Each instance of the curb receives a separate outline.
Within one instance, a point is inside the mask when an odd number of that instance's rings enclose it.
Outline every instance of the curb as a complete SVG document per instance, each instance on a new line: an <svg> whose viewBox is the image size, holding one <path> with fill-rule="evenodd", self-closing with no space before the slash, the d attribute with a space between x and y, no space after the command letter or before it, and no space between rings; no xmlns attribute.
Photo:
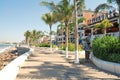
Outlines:
<svg viewBox="0 0 120 80"><path fill-rule="evenodd" d="M95 57L91 51L90 58L90 60L98 67L101 69L108 71L112 73L114 73L118 75L120 75L120 64L119 63L115 63L102 60Z"/></svg>
<svg viewBox="0 0 120 80"><path fill-rule="evenodd" d="M23 54L11 62L0 71L0 80L15 80L16 77L19 70L21 66L25 61L26 59L27 61L28 56L35 50L31 49L29 51Z"/></svg>

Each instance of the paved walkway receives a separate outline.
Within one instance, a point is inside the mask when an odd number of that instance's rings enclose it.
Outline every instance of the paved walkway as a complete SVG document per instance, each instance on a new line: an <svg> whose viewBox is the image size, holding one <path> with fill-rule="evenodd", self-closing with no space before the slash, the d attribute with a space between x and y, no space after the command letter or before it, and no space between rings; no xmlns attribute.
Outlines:
<svg viewBox="0 0 120 80"><path fill-rule="evenodd" d="M16 80L101 80L101 79L103 80L118 79L118 76L113 75L107 72L101 70L97 68L96 67L96 66L91 63L89 63L82 61L82 63L80 64L76 64L72 63L74 56L75 55L71 54L70 55L68 60L66 60L64 54L59 54L59 53L55 51L52 53L51 54L48 48L36 48L34 52L29 59L29 60L26 61L21 68L17 76ZM82 57L81 55L80 57Z"/></svg>

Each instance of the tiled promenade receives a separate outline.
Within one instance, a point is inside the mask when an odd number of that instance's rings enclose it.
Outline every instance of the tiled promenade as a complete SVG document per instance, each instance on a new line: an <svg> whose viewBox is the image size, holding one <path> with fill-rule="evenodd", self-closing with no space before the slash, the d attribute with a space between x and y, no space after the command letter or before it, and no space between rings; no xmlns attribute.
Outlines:
<svg viewBox="0 0 120 80"><path fill-rule="evenodd" d="M118 76L113 75L107 72L101 70L97 68L96 67L96 66L91 63L85 62L82 60L81 64L68 63L72 61L73 61L74 55L72 54L70 54L69 60L66 60L64 54L60 54L56 51L55 51L52 53L51 54L48 48L36 48L34 52L29 59L29 60L26 61L21 68L17 76L16 80L111 80L118 79ZM81 60L83 56L80 55Z"/></svg>

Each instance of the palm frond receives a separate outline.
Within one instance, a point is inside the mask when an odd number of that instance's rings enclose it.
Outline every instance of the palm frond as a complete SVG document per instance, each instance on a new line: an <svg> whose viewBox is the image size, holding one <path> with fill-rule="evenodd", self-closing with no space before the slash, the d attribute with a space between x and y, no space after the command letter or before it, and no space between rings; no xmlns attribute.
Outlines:
<svg viewBox="0 0 120 80"><path fill-rule="evenodd" d="M81 11L85 9L86 8L85 5L85 0L77 0L77 7L78 11Z"/></svg>
<svg viewBox="0 0 120 80"><path fill-rule="evenodd" d="M82 17L78 19L78 23L80 23L84 21L85 20L87 20L83 17Z"/></svg>
<svg viewBox="0 0 120 80"><path fill-rule="evenodd" d="M98 5L95 9L95 13L99 13L97 12L108 10L113 8L114 7L109 4L105 3Z"/></svg>
<svg viewBox="0 0 120 80"><path fill-rule="evenodd" d="M53 9L57 6L53 3L55 2L50 2L42 1L40 4L40 5L45 6L51 10L55 10Z"/></svg>

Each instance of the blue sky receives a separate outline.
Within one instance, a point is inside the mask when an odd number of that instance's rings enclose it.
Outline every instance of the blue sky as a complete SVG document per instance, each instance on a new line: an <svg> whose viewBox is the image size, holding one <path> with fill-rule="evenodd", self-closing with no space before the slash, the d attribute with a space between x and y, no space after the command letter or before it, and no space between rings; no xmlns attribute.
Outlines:
<svg viewBox="0 0 120 80"><path fill-rule="evenodd" d="M49 12L49 10L44 6L40 6L40 2L43 0L0 0L0 41L10 41L14 42L13 41L17 42L23 40L24 40L24 32L27 30L33 30L33 29L45 31L49 31L49 26L45 24L43 20L41 18L42 14ZM98 4L106 2L106 0L86 0L86 9L91 8L93 10ZM52 29L56 31L57 25L53 25ZM44 0L47 1L53 1L57 2L61 0Z"/></svg>

